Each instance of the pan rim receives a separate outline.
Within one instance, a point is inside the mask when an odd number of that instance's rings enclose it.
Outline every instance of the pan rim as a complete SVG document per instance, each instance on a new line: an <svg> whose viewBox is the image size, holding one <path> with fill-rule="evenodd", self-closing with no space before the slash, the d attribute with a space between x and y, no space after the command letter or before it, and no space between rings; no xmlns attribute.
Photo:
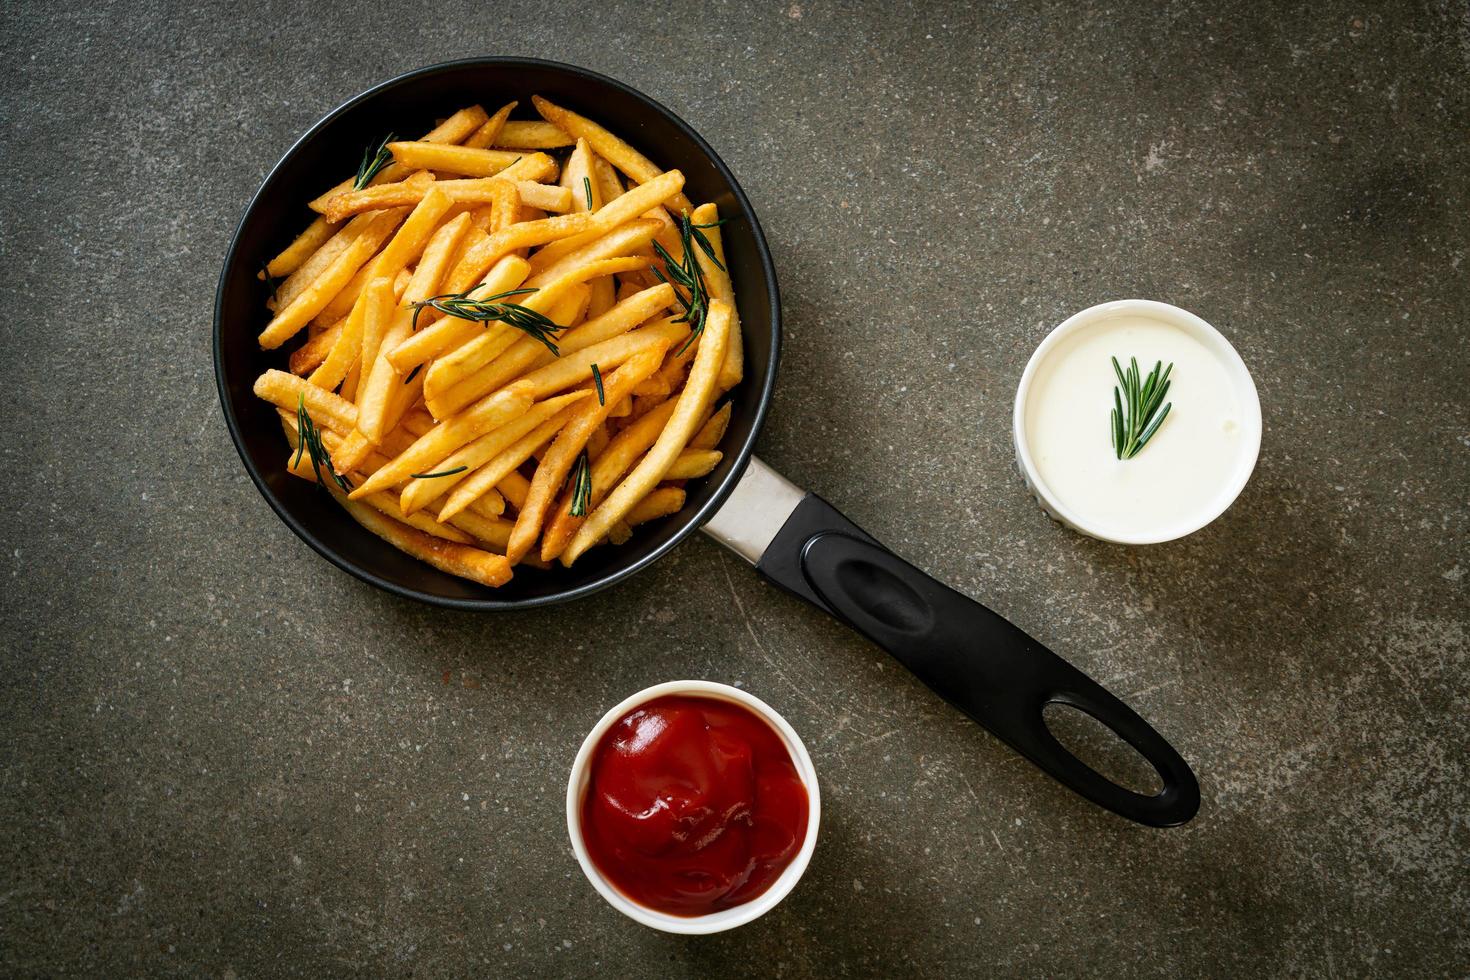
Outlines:
<svg viewBox="0 0 1470 980"><path fill-rule="evenodd" d="M250 199L229 241L215 294L212 340L216 388L230 438L256 489L283 523L319 555L346 573L397 596L444 608L480 611L527 609L554 605L586 597L617 584L653 564L694 533L724 504L745 470L770 407L779 363L781 328L779 288L769 248L754 209L732 172L709 144L677 114L632 86L583 67L549 60L510 56L483 56L438 63L407 71L370 87L332 109L296 139L272 167ZM223 349L224 300L228 278L240 260L239 249L244 231L283 168L325 128L346 113L392 89L429 76L482 66L550 69L623 93L663 116L696 146L722 177L749 225L769 297L770 349L766 374L758 396L749 430L736 451L733 466L700 507L662 544L634 560L618 563L598 578L544 595L509 599L449 597L391 581L339 554L302 521L297 519L276 496L246 449L242 427L229 398Z"/></svg>

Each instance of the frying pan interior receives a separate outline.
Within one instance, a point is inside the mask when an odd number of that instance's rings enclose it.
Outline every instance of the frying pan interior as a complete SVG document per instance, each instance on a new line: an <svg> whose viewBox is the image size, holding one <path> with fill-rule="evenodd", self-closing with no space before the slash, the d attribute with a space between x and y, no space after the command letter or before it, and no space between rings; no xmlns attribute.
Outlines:
<svg viewBox="0 0 1470 980"><path fill-rule="evenodd" d="M250 475L275 511L299 536L330 561L365 580L399 594L442 605L486 609L539 605L580 597L632 574L668 551L712 515L744 469L769 402L779 347L779 300L773 266L754 213L729 170L694 131L663 107L623 84L572 66L527 59L491 58L450 63L412 72L376 87L331 113L302 138L272 171L245 214L228 255L216 299L214 364L227 424ZM253 380L268 367L284 368L285 351L261 352L255 338L266 321L266 286L255 277L262 264L292 240L312 218L306 202L355 169L366 146L376 144L390 131L412 139L455 109L478 102L491 111L513 99L521 103L513 118L536 118L530 97L538 93L609 126L663 168L682 170L687 194L695 202L714 201L728 222L721 227L743 324L746 378L731 394L733 417L720 448L725 456L709 477L689 483L687 504L678 515L639 528L628 544L593 548L571 568L542 571L522 565L509 585L495 591L440 572L400 552L365 531L315 486L286 474L287 448L275 410L252 395Z"/></svg>

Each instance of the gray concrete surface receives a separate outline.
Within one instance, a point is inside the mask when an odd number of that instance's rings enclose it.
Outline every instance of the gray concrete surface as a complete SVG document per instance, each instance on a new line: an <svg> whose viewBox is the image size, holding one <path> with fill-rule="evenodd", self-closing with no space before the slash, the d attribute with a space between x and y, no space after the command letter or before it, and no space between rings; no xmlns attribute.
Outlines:
<svg viewBox="0 0 1470 980"><path fill-rule="evenodd" d="M356 3L20 3L1 7L0 391L5 469L0 720L0 972L11 975L782 975L1450 976L1470 972L1467 600L1469 454L1470 17L1462 3L1100 5L706 4ZM775 248L790 326L780 384L760 452L927 569L992 605L1139 706L1198 767L1205 805L1188 827L1160 833L1131 826L1076 799L938 702L870 645L771 587L703 538L623 587L572 607L495 618L438 611L391 598L331 569L281 526L249 483L224 430L211 375L208 334L214 285L228 238L251 192L299 131L365 86L414 66L479 53L521 53L581 63L641 87L694 123L724 155L754 200ZM577 743L602 710L639 686L684 675L740 683L780 708L809 741L824 784L826 825L809 875L770 917L730 935L681 940L620 919L581 879L563 831L562 786ZM1173 545L1133 551L1084 540L1046 521L1013 476L1008 434L1011 392L1028 353L1049 327L1086 304L1135 294L1183 304L1221 327L1255 371L1268 421L1259 471L1233 510L1206 531Z"/></svg>

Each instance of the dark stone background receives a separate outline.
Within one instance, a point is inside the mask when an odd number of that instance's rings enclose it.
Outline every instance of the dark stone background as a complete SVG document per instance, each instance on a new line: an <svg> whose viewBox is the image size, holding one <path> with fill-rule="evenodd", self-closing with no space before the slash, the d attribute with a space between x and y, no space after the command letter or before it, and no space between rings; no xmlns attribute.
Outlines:
<svg viewBox="0 0 1470 980"><path fill-rule="evenodd" d="M0 966L11 975L679 974L866 975L1459 975L1470 969L1467 623L1470 409L1466 235L1470 228L1470 14L1462 3L1173 4L499 3L18 3L0 6L0 326L4 464L0 780ZM773 241L789 328L781 379L760 453L898 550L1013 619L1136 705L1195 763L1205 788L1199 819L1167 833L1130 826L1068 794L934 698L867 643L759 580L740 560L700 537L630 584L570 607L488 618L397 601L331 569L281 526L248 482L221 422L208 353L212 295L228 239L252 191L289 143L327 110L381 79L433 61L498 52L583 63L646 90L699 128L742 179ZM776 705L808 740L823 782L826 823L810 873L775 913L731 935L684 940L643 930L611 911L583 880L566 842L562 803L567 767L588 726L637 687L684 675L738 682ZM1009 439L1011 396L1025 359L1047 329L1084 305L1131 295L1180 303L1221 327L1256 373L1267 424L1256 477L1226 517L1185 541L1144 550L1105 546L1050 524L1016 480Z"/></svg>

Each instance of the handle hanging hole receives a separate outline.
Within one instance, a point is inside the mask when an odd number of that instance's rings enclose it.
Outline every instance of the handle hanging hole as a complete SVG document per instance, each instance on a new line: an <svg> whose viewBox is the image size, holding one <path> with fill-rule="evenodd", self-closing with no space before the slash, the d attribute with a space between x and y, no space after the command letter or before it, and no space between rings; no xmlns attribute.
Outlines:
<svg viewBox="0 0 1470 980"><path fill-rule="evenodd" d="M1153 796L1162 791L1164 784L1159 774L1143 755L1111 729L1088 712L1066 702L1052 701L1044 705L1042 715L1046 727L1057 740L1082 763L1117 785L1142 795Z"/></svg>

